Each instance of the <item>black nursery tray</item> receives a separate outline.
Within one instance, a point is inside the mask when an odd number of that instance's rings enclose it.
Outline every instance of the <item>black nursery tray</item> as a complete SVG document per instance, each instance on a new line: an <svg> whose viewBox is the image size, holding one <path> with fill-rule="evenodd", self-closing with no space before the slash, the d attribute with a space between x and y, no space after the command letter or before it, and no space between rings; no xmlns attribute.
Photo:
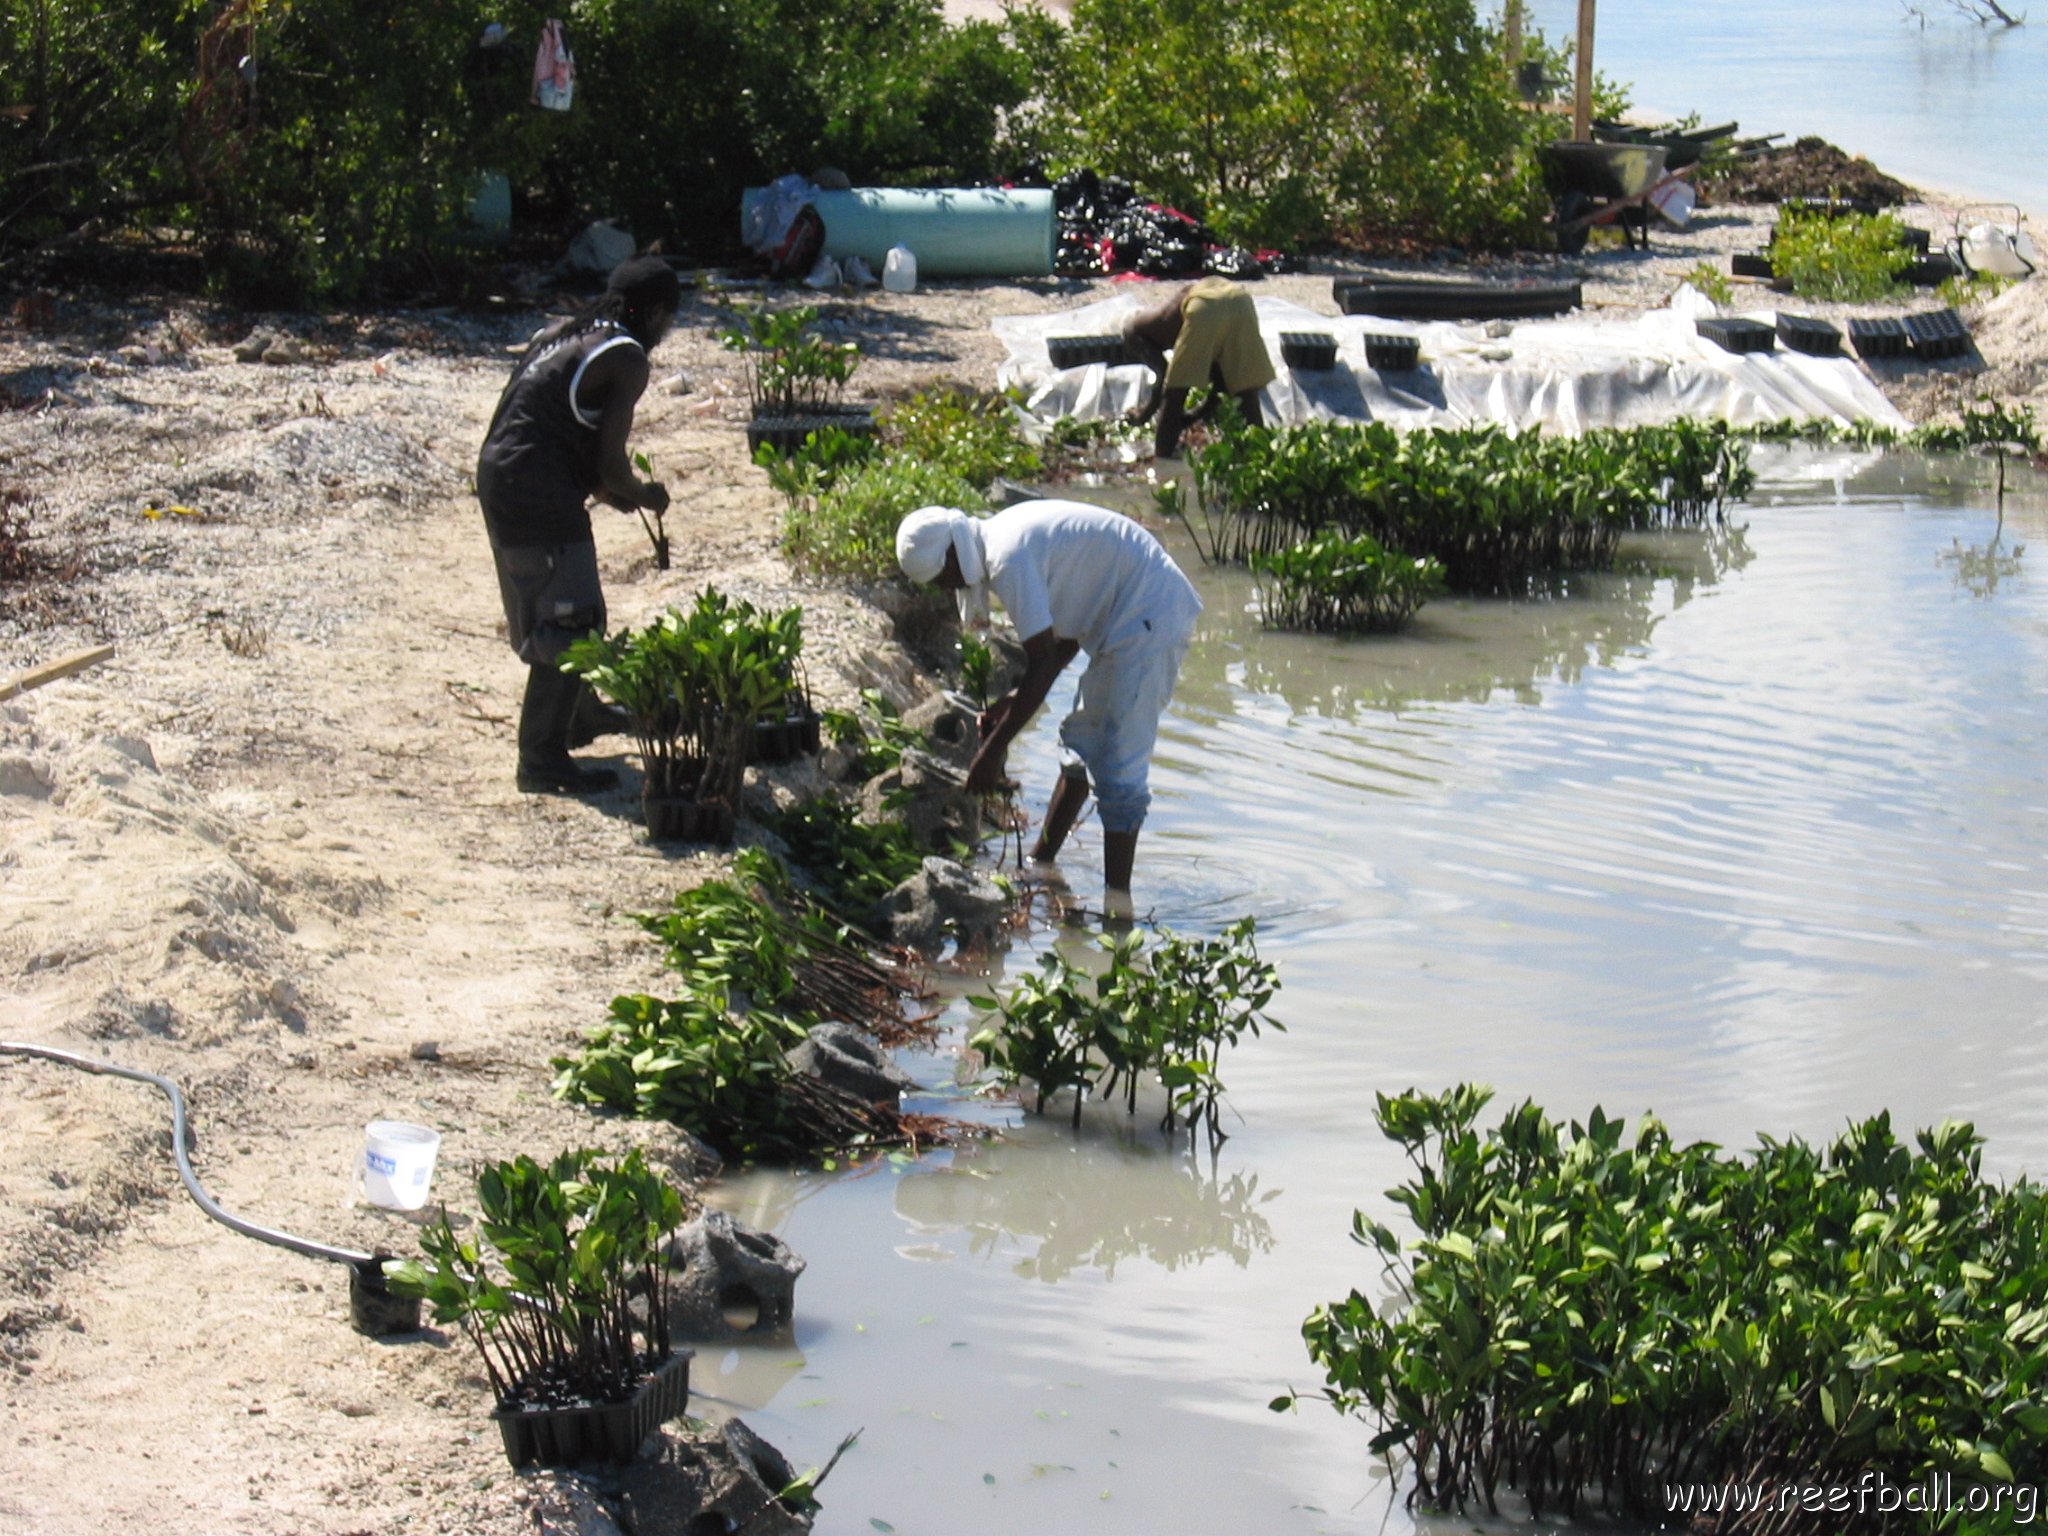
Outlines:
<svg viewBox="0 0 2048 1536"><path fill-rule="evenodd" d="M1909 339L1903 320L1895 317L1858 317L1847 320L1848 338L1861 358L1903 357L1908 351Z"/></svg>
<svg viewBox="0 0 2048 1536"><path fill-rule="evenodd" d="M1938 252L1915 259L1904 271L1902 275L1905 281L1916 287L1934 287L1948 280L1962 275L1961 269L1949 254Z"/></svg>
<svg viewBox="0 0 2048 1536"><path fill-rule="evenodd" d="M1375 370L1383 372L1412 370L1420 364L1419 340L1411 336L1384 334L1368 334L1363 338L1368 365Z"/></svg>
<svg viewBox="0 0 2048 1536"><path fill-rule="evenodd" d="M1772 260L1767 252L1737 252L1730 255L1730 275L1771 280L1775 275Z"/></svg>
<svg viewBox="0 0 2048 1536"><path fill-rule="evenodd" d="M1925 360L1946 360L1966 355L1971 345L1969 331L1952 308L1904 317L1904 328L1914 354Z"/></svg>
<svg viewBox="0 0 2048 1536"><path fill-rule="evenodd" d="M545 1466L567 1467L591 1460L623 1465L632 1461L649 1434L663 1423L681 1416L687 1409L691 1350L679 1350L625 1402L589 1407L550 1409L521 1407L494 1411L508 1459L514 1469L536 1462Z"/></svg>
<svg viewBox="0 0 2048 1536"><path fill-rule="evenodd" d="M849 405L828 408L812 413L784 416L757 416L748 424L747 435L750 454L766 446L785 456L798 450L810 434L833 427L856 437L872 437L877 428L873 405Z"/></svg>
<svg viewBox="0 0 2048 1536"><path fill-rule="evenodd" d="M1772 327L1756 320L1733 317L1701 318L1695 322L1697 334L1716 343L1731 353L1767 353L1774 350L1776 333Z"/></svg>
<svg viewBox="0 0 2048 1536"><path fill-rule="evenodd" d="M1833 356L1839 353L1842 335L1834 325L1813 317L1781 313L1776 316L1776 332L1778 340L1790 350L1814 356Z"/></svg>
<svg viewBox="0 0 2048 1536"><path fill-rule="evenodd" d="M1337 344L1335 337L1327 333L1287 332L1280 335L1283 359L1290 369L1305 371L1322 371L1335 367Z"/></svg>
<svg viewBox="0 0 2048 1536"><path fill-rule="evenodd" d="M1118 366L1135 360L1128 345L1120 335L1099 335L1095 336L1054 336L1048 338L1046 344L1052 367L1062 370L1101 363L1111 366Z"/></svg>
<svg viewBox="0 0 2048 1536"><path fill-rule="evenodd" d="M749 759L751 764L780 765L820 750L822 739L822 719L815 710L806 705L802 711L779 719L765 719L756 723L753 747Z"/></svg>

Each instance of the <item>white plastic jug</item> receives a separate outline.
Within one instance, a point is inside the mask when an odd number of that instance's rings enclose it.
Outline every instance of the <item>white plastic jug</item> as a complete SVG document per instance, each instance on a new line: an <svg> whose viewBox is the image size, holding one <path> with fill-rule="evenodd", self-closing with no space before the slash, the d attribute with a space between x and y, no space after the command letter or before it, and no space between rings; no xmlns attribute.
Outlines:
<svg viewBox="0 0 2048 1536"><path fill-rule="evenodd" d="M439 1132L416 1124L394 1121L375 1121L366 1126L364 1145L357 1165L364 1195L370 1202L384 1208L405 1211L419 1210L427 1201L433 1169L441 1139Z"/></svg>
<svg viewBox="0 0 2048 1536"><path fill-rule="evenodd" d="M907 293L915 290L917 282L917 266L915 254L905 245L899 244L890 248L886 255L881 284L887 292Z"/></svg>

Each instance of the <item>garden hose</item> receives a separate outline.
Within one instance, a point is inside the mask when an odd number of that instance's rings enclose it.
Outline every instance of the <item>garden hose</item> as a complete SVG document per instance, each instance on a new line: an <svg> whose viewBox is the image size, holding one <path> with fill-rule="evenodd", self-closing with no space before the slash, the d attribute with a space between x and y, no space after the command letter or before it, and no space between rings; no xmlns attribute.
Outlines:
<svg viewBox="0 0 2048 1536"><path fill-rule="evenodd" d="M183 1096L177 1085L168 1078L56 1048L0 1040L0 1054L42 1059L88 1071L152 1085L168 1096L172 1113L172 1148L180 1177L193 1200L208 1216L244 1236L309 1257L348 1265L351 1270L351 1317L358 1330L374 1337L418 1328L418 1301L393 1296L386 1287L383 1271L385 1257L331 1246L247 1221L224 1209L200 1184L187 1152L187 1119Z"/></svg>

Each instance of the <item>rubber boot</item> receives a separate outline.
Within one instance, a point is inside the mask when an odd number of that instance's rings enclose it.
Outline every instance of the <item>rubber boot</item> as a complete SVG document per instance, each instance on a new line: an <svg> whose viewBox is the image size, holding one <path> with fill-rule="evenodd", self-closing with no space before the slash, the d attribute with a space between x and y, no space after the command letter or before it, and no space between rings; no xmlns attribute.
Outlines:
<svg viewBox="0 0 2048 1536"><path fill-rule="evenodd" d="M586 794L615 787L619 778L613 769L584 769L569 756L568 742L579 696L584 689L581 680L550 666L530 667L518 729L517 788L524 793Z"/></svg>
<svg viewBox="0 0 2048 1536"><path fill-rule="evenodd" d="M631 735L631 716L625 711L602 700L593 689L586 684L580 687L565 746L571 751L587 746L604 735Z"/></svg>

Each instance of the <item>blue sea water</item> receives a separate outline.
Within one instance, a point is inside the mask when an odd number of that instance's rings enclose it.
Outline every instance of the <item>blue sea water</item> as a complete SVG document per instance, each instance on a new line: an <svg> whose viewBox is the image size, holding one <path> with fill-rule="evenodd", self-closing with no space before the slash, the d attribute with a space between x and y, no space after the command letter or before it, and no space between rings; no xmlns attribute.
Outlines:
<svg viewBox="0 0 2048 1536"><path fill-rule="evenodd" d="M2048 7L2013 0L2006 8L2028 18L2019 28L1984 28L1963 18L1944 0L1923 0L1924 27L1896 0L1713 0L1685 5L1659 0L1605 0L1598 7L1594 54L1596 70L1628 86L1637 107L1678 117L1696 110L1707 124L1738 120L1745 134L1819 135L1914 185L1957 199L2017 202L2037 227L2048 218ZM1528 0L1526 15L1555 44L1575 36L1577 0Z"/></svg>

